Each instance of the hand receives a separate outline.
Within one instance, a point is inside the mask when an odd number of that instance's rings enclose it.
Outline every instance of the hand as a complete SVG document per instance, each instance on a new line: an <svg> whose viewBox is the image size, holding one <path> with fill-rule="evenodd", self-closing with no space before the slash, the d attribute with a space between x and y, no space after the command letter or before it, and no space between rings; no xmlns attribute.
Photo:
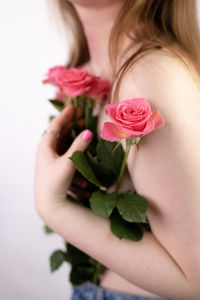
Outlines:
<svg viewBox="0 0 200 300"><path fill-rule="evenodd" d="M79 134L65 153L60 156L57 152L58 140L55 134L48 132L45 133L37 146L34 184L35 200L36 210L39 212L47 209L51 206L57 205L66 200L66 194L71 184L75 172L75 168L71 160L69 159L75 151L85 151L89 144L92 138L92 132L88 130L85 130ZM49 129L62 135L67 133L70 129L70 127L74 114L74 108L72 103L65 107L59 115L52 120L48 128Z"/></svg>

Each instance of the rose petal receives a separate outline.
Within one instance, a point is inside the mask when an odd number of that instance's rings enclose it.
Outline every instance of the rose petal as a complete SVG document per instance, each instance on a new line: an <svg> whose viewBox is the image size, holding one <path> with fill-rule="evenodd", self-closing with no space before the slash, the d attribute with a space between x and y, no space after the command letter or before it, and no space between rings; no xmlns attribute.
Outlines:
<svg viewBox="0 0 200 300"><path fill-rule="evenodd" d="M142 135L140 136L143 136L149 133L155 129L154 124L152 121L153 120L148 120L146 123L146 125L143 131L142 130Z"/></svg>
<svg viewBox="0 0 200 300"><path fill-rule="evenodd" d="M117 141L115 140L122 139L130 137L125 133L120 130L116 125L110 122L105 122L104 125L103 129L100 135L103 139L107 140L112 142L113 141Z"/></svg>
<svg viewBox="0 0 200 300"><path fill-rule="evenodd" d="M57 80L59 83L60 87L69 97L73 97L78 96L82 94L85 94L91 87L92 80L92 76L90 74L89 75L87 70L83 69L81 70L77 68L70 68L58 74Z"/></svg>
<svg viewBox="0 0 200 300"><path fill-rule="evenodd" d="M97 99L101 99L106 100L108 96L110 86L110 82L106 80L103 80L99 77L95 76L94 77L91 83L91 87L89 91L88 89L87 95L88 97Z"/></svg>
<svg viewBox="0 0 200 300"><path fill-rule="evenodd" d="M114 121L116 122L116 111L118 104L110 104L105 106L104 107L105 113Z"/></svg>
<svg viewBox="0 0 200 300"><path fill-rule="evenodd" d="M165 122L164 118L162 116L159 111L154 111L150 119L154 124L154 126L155 128L159 126L162 126Z"/></svg>
<svg viewBox="0 0 200 300"><path fill-rule="evenodd" d="M123 127L125 126L120 126L120 130L126 134L128 136L135 137L139 137L143 135L144 129L141 128L139 131L139 127L137 130L137 126L133 126L133 128L129 127L131 128Z"/></svg>
<svg viewBox="0 0 200 300"><path fill-rule="evenodd" d="M143 132L143 135L145 135L153 131L155 128L163 125L165 121L161 115L159 111L154 111L152 114L152 115L148 121L147 120L146 126Z"/></svg>

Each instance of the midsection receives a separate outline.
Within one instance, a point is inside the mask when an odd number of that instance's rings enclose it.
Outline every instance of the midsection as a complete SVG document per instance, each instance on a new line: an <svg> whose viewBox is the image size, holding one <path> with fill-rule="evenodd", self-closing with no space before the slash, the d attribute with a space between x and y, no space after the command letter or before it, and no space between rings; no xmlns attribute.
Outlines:
<svg viewBox="0 0 200 300"><path fill-rule="evenodd" d="M111 270L106 270L104 274L101 275L100 281L100 285L101 287L117 291L130 294L137 295L145 296L160 297L160 296L153 294L143 289L142 289L135 285L129 282L119 275Z"/></svg>

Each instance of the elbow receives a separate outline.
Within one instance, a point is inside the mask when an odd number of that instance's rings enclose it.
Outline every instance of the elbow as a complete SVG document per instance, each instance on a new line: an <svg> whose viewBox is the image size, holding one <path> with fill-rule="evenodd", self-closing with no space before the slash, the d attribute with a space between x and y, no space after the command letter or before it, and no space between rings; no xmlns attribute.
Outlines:
<svg viewBox="0 0 200 300"><path fill-rule="evenodd" d="M35 199L34 206L35 210L38 216L45 222L48 215L49 208L47 207L49 206L43 205L44 204L40 202L36 200Z"/></svg>

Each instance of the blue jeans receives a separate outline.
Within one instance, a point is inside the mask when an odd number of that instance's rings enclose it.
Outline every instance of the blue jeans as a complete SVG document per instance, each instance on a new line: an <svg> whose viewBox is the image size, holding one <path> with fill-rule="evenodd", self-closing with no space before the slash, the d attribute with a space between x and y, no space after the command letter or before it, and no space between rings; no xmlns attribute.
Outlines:
<svg viewBox="0 0 200 300"><path fill-rule="evenodd" d="M89 282L87 282L83 284L78 286L73 286L73 290L72 299L70 300L171 300L166 298L158 297L150 297L133 295L112 290L98 286L95 285Z"/></svg>

